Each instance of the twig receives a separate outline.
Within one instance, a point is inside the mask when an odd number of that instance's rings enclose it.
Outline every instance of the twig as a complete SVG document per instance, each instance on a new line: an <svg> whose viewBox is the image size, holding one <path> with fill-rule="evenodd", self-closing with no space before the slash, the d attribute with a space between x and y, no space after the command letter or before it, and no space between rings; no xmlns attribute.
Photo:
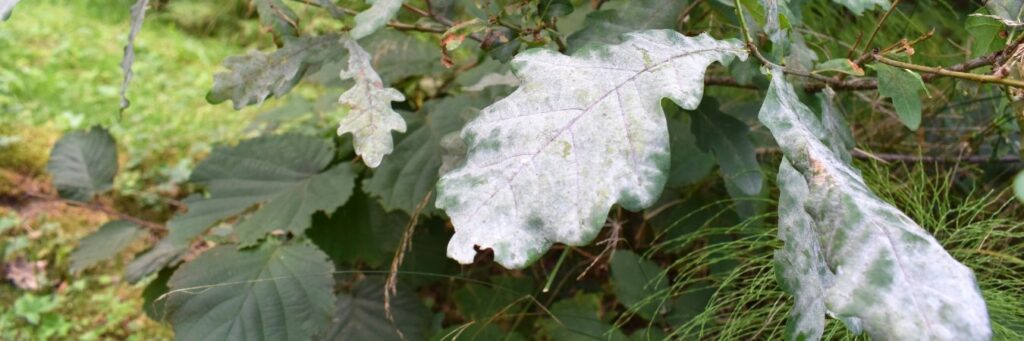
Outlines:
<svg viewBox="0 0 1024 341"><path fill-rule="evenodd" d="M933 74L941 76L957 78L983 83L991 83L1020 88L1024 88L1024 81L1020 81L1011 79L1007 79L995 76L978 74L956 71L939 67L931 67L908 63L889 59L879 54L874 55L875 60L888 65L905 69Z"/></svg>
<svg viewBox="0 0 1024 341"><path fill-rule="evenodd" d="M424 197L414 210L411 220L406 227L399 245L395 252L386 281L384 291L384 308L387 319L393 323L395 322L390 305L391 300L391 296L397 294L397 276L406 252L412 249L412 239L418 220L419 215L423 211L433 195L433 190L430 190Z"/></svg>
<svg viewBox="0 0 1024 341"><path fill-rule="evenodd" d="M871 45L878 32L891 13L895 10L900 1L901 0L894 0L891 5L889 9L885 12L876 25L873 30L865 44L862 51L862 55L867 53L871 49Z"/></svg>
<svg viewBox="0 0 1024 341"><path fill-rule="evenodd" d="M168 229L161 224L145 220L126 214L117 211L99 204L82 202L34 192L24 191L24 195L30 197L42 200L57 201L76 207L83 208L102 213L106 215L116 217L119 219L128 221L152 230L164 231Z"/></svg>

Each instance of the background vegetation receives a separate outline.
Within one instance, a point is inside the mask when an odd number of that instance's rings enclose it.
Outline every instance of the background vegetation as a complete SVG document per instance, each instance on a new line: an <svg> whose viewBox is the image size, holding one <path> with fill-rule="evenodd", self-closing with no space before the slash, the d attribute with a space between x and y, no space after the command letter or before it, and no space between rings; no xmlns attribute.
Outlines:
<svg viewBox="0 0 1024 341"><path fill-rule="evenodd" d="M149 234L113 260L81 272L71 272L71 254L80 240L120 213L149 221L164 221L183 209L182 200L201 189L188 181L191 171L218 145L230 145L259 134L289 132L331 137L341 112L316 101L319 97L338 98L339 84L303 83L291 95L241 110L205 100L225 57L275 48L248 1L163 0L156 3L136 43L135 80L130 88L131 108L119 115L120 64L131 4L130 0L39 0L20 3L11 19L0 24L0 241L5 282L0 285L0 339L171 339L171 328L153 313L154 295L167 280L166 270L129 285L122 277L124 266L162 236ZM782 338L792 299L777 284L771 252L781 246L775 224L775 170L780 157L767 131L755 119L767 79L751 66L751 86L708 85L707 96L717 99L723 111L747 123L767 185L758 197L733 196L710 166L692 181L668 189L657 206L639 213L614 208L599 243L583 247L557 246L526 270L507 270L485 258L462 268L442 255L452 227L440 214L414 218L399 210L388 212L364 189L356 189L352 199L334 215L315 214L309 234L344 238L340 252L319 244L333 259L340 291L382 288L406 223L417 227L400 276L399 293L415 316L398 316L398 325L415 327L430 339L660 338L749 340ZM937 78L924 88L921 129L907 130L890 101L874 92L841 92L839 97L857 141L857 163L872 189L930 231L955 258L974 270L989 308L996 340L1024 340L1024 212L1008 188L1011 177L1021 168L1019 113L1000 87ZM1002 49L1000 29L989 35L967 15L984 10L978 1L921 1L899 3L874 39L879 47L927 36L913 45L915 62L931 65L952 65ZM112 192L99 198L100 210L57 199L45 167L51 149L63 133L98 125L107 127L118 143L120 168ZM849 45L875 29L887 7L857 16L824 0L804 6L803 21L814 28L803 32L808 46L824 61L863 49ZM424 103L447 96L438 84L468 82L474 72L441 68L439 47L429 56L428 69L419 68L393 84L410 100L399 105L407 114L425 109ZM689 35L708 30L716 37L738 37L738 28L719 20L730 12L721 1L698 1L679 29ZM596 1L571 1L573 9L556 26L565 35L580 25ZM830 320L825 339L859 339L835 320ZM227 238L227 229L214 229L206 241L194 244L196 254ZM311 30L330 31L339 25L328 19L303 16ZM452 52L457 66L481 53L472 45ZM351 160L351 140L335 138L340 159ZM437 34L413 32L415 38L438 47ZM414 13L401 12L399 21L416 22ZM355 220L364 227L336 230ZM368 228L374 224L398 227L382 231ZM727 74L725 67L714 66L712 75ZM532 44L557 48L555 41Z"/></svg>

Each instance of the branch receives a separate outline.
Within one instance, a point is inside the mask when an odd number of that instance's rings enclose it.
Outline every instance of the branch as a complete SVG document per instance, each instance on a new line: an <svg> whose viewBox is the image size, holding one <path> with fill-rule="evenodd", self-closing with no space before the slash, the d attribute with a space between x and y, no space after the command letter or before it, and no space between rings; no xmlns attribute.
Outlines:
<svg viewBox="0 0 1024 341"><path fill-rule="evenodd" d="M983 83L991 83L1020 88L1024 88L1024 81L1002 78L997 76L977 74L952 70L940 67L931 67L908 63L889 59L879 54L875 54L874 59L884 64L909 70L928 73L948 77L958 78Z"/></svg>
<svg viewBox="0 0 1024 341"><path fill-rule="evenodd" d="M28 191L23 191L24 195L30 197L42 200L53 201L58 201L66 204L72 206L83 208L102 213L106 215L116 217L119 219L129 221L143 227L153 230L162 231L168 230L164 225L157 223L145 220L119 212L110 208L97 203L89 203L72 200Z"/></svg>

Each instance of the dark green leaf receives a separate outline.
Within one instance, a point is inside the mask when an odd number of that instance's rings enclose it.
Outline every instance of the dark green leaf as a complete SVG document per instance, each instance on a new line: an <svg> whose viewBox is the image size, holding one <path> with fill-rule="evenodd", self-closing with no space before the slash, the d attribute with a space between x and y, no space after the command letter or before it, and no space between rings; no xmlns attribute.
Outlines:
<svg viewBox="0 0 1024 341"><path fill-rule="evenodd" d="M442 163L442 150L441 141L443 137L462 128L468 118L474 117L479 109L493 102L494 98L507 94L507 89L464 94L428 102L424 106L423 115L410 116L408 133L401 136L394 151L374 172L363 184L365 191L379 198L383 206L388 210L401 210L411 215L421 203L427 200L422 212L428 214L435 212L433 198L425 198L432 192L439 177L438 170Z"/></svg>
<svg viewBox="0 0 1024 341"><path fill-rule="evenodd" d="M555 18L567 15L573 11L574 7L570 0L540 0L537 5L538 11L544 21L550 21Z"/></svg>
<svg viewBox="0 0 1024 341"><path fill-rule="evenodd" d="M691 131L692 121L689 115L682 115L682 109L673 104L666 104L670 107L666 110L668 118L667 122L670 141L671 163L666 186L680 186L690 184L700 180L707 176L715 164L715 160L711 154L703 152L697 147L695 134Z"/></svg>
<svg viewBox="0 0 1024 341"><path fill-rule="evenodd" d="M744 195L755 195L761 192L763 176L757 160L757 155L749 136L749 127L743 122L719 110L718 102L711 98L705 98L697 109L692 112L693 123L691 129L696 138L697 145L704 151L713 153L719 164L722 174L726 181L736 186Z"/></svg>
<svg viewBox="0 0 1024 341"><path fill-rule="evenodd" d="M555 303L550 309L551 313L558 319L546 319L541 321L541 327L552 341L619 340L628 340L625 334L602 319L601 313L602 309L599 294L578 294L572 298L564 299Z"/></svg>
<svg viewBox="0 0 1024 341"><path fill-rule="evenodd" d="M158 242L151 248L138 256L130 263L126 266L124 277L128 283L133 284L138 282L148 276L159 271L170 264L178 263L189 247L188 243L177 243L172 241L171 238L164 238Z"/></svg>
<svg viewBox="0 0 1024 341"><path fill-rule="evenodd" d="M118 168L116 147L114 139L106 129L96 126L87 131L76 131L65 134L55 145L51 152L47 168L52 176L54 185L61 197L78 201L89 201L95 195L110 189L113 184L113 180Z"/></svg>
<svg viewBox="0 0 1024 341"><path fill-rule="evenodd" d="M569 52L576 51L585 45L594 43L613 44L621 42L621 35L630 32L653 29L671 29L676 27L677 17L687 2L672 0L621 0L610 2L602 6L602 10L590 13L586 18L584 28L568 37L567 42Z"/></svg>
<svg viewBox="0 0 1024 341"><path fill-rule="evenodd" d="M668 310L663 300L656 298L659 293L666 294L669 284L662 268L649 260L641 258L631 251L619 249L614 252L610 261L611 273L611 281L618 300L631 311L648 320L652 320L663 312Z"/></svg>
<svg viewBox="0 0 1024 341"><path fill-rule="evenodd" d="M900 121L906 126L912 130L917 130L921 122L921 100L919 96L919 92L926 89L920 75L912 71L899 68L879 63L869 65L878 72L878 91L881 97L888 97L892 99L894 108L899 117Z"/></svg>
<svg viewBox="0 0 1024 341"><path fill-rule="evenodd" d="M398 212L386 213L376 201L372 200L358 190L346 204L328 216L321 214L316 214L313 219L313 227L306 232L310 239L338 264L355 264L360 260L373 268L388 264L394 255L409 220L407 216Z"/></svg>
<svg viewBox="0 0 1024 341"><path fill-rule="evenodd" d="M165 307L166 303L166 299L163 295L170 291L168 282L174 271L174 268L164 268L158 274L146 287L143 291L142 295L143 299L143 310L149 318L158 321L164 321L166 314Z"/></svg>
<svg viewBox="0 0 1024 341"><path fill-rule="evenodd" d="M365 279L354 283L350 293L343 293L338 295L333 319L331 324L322 335L318 336L316 340L373 340L377 341L394 340L398 341L426 339L431 317L430 311L423 305L418 296L411 292L399 289L398 293L391 298L390 305L393 322L386 316L383 294L384 290L383 281L376 279Z"/></svg>
<svg viewBox="0 0 1024 341"><path fill-rule="evenodd" d="M1002 32L1005 26L997 20L990 17L972 15L967 17L965 24L965 28L968 34L973 40L971 44L971 57L974 58L982 56L1001 49L1005 46L1005 39L1001 39L999 34ZM986 14L989 12L985 9L979 9L975 14Z"/></svg>
<svg viewBox="0 0 1024 341"><path fill-rule="evenodd" d="M534 284L531 278L527 277L494 276L490 278L491 285L481 285L471 284L457 290L454 294L454 300L458 308L458 312L468 320L476 321L482 323L487 321L501 313L508 314L514 314L518 312L517 307L522 307L529 302L522 299L534 293Z"/></svg>
<svg viewBox="0 0 1024 341"><path fill-rule="evenodd" d="M70 272L77 273L102 261L112 258L122 251L145 233L136 224L122 220L108 222L103 225L95 232L83 238L76 249L71 254Z"/></svg>
<svg viewBox="0 0 1024 341"><path fill-rule="evenodd" d="M514 331L506 331L502 329L494 324L482 322L470 322L465 324L451 326L438 332L429 339L432 341L473 341L477 340L486 341L496 340L507 341L527 341L522 335Z"/></svg>
<svg viewBox="0 0 1024 341"><path fill-rule="evenodd" d="M345 203L353 190L355 175L348 163L327 168L335 153L334 146L323 139L300 135L263 136L244 141L236 146L216 148L208 158L198 165L191 177L191 181L205 185L210 195L208 199L195 202L189 212L172 220L168 225L175 237L175 229L185 236L193 235L196 230L201 231L218 220L241 213L246 208L258 203L264 204L249 217L235 227L242 245L251 245L273 229L281 229L299 235L310 226L312 214L318 211L329 212Z"/></svg>
<svg viewBox="0 0 1024 341"><path fill-rule="evenodd" d="M332 292L334 267L324 254L311 245L294 242L282 243L271 239L253 249L241 250L231 245L222 245L209 250L179 268L169 280L170 291L164 308L173 327L178 340L305 340L328 325L335 298Z"/></svg>

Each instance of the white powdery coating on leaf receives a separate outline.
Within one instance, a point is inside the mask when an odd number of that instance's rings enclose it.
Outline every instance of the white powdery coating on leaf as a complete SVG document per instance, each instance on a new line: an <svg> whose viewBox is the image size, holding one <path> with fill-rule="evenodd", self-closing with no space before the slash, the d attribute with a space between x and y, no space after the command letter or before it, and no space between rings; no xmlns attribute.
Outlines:
<svg viewBox="0 0 1024 341"><path fill-rule="evenodd" d="M669 138L660 100L667 97L685 109L695 109L702 98L704 73L707 66L716 61L725 63L734 56L746 57L742 45L735 41L718 41L705 34L690 38L666 29L629 33L621 44L589 47L569 56L545 49L527 50L511 62L522 84L514 93L484 109L480 115L463 129L461 135L468 148L468 155L463 165L442 177L438 185L437 207L446 210L456 230L448 246L448 256L462 263L471 263L476 255L475 247L493 249L496 261L508 268L521 268L536 259L555 242L577 245L588 243L599 232L612 205L617 203L628 209L639 210L653 203L659 196L666 179L669 162Z"/></svg>
<svg viewBox="0 0 1024 341"><path fill-rule="evenodd" d="M403 0L366 0L371 4L370 8L356 15L355 20L356 26L349 32L353 39L360 39L373 33L382 27L394 17L403 4Z"/></svg>
<svg viewBox="0 0 1024 341"><path fill-rule="evenodd" d="M406 132L406 124L403 118L391 108L391 101L405 101L402 93L392 88L385 88L380 77L372 68L370 55L352 39L344 41L349 53L349 70L342 70L340 76L343 80L352 78L356 84L340 96L339 103L350 107L351 109L347 116L341 120L337 131L338 135L353 133L355 151L360 155L367 166L374 168L380 164L384 156L392 152L394 146L390 131Z"/></svg>
<svg viewBox="0 0 1024 341"><path fill-rule="evenodd" d="M20 0L0 0L0 20L6 20L10 15L14 7Z"/></svg>
<svg viewBox="0 0 1024 341"><path fill-rule="evenodd" d="M771 87L758 117L771 131L786 157L805 179L810 191L804 207L813 218L824 261L835 276L834 284L826 288L825 305L837 317L861 326L875 339L894 340L988 340L991 333L986 307L971 271L951 257L934 238L898 209L880 199L869 189L855 169L840 160L821 140L826 132L812 112L797 99L795 92L779 70L774 70Z"/></svg>

